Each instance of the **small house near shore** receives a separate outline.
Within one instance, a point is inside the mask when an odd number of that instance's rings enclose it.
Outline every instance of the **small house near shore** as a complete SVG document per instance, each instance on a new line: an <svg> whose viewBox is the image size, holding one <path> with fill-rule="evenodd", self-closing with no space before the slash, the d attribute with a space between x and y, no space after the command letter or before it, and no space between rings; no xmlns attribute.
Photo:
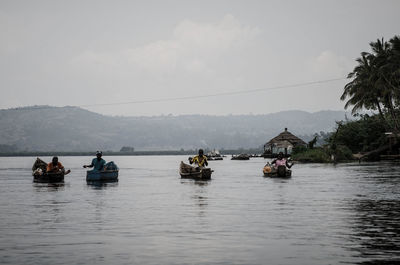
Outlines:
<svg viewBox="0 0 400 265"><path fill-rule="evenodd" d="M264 155L269 155L273 156L279 153L279 152L283 152L286 156L290 154L295 146L307 146L306 142L291 133L285 127L285 130L277 136L272 139L264 145Z"/></svg>

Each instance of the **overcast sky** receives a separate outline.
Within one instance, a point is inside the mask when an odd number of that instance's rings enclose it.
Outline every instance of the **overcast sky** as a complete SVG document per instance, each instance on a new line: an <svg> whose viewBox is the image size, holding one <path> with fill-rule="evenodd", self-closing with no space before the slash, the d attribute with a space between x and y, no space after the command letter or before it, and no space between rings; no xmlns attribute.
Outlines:
<svg viewBox="0 0 400 265"><path fill-rule="evenodd" d="M362 51L369 51L369 42L382 37L389 39L400 32L400 1L350 1L298 1L160 1L31 1L1 0L0 5L0 109L32 105L77 106L108 103L162 100L158 102L85 107L90 110L105 114L130 116L172 114L262 114L295 109L310 111L343 109L344 103L339 100L346 80L292 87L283 86L346 77L355 65L355 60ZM198 96L229 93L211 98ZM167 101L162 99L186 97L186 99ZM250 91L250 93L228 94L236 91Z"/></svg>

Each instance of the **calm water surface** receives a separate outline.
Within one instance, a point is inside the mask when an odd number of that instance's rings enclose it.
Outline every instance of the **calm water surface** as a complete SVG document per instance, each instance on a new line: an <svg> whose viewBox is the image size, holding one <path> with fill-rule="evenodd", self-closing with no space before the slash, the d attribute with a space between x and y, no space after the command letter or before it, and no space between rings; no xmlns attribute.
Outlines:
<svg viewBox="0 0 400 265"><path fill-rule="evenodd" d="M179 161L187 159L182 156L132 157L105 157L106 161L114 160L120 166L120 182L103 185L88 185L85 180L85 171L81 166L90 162L91 157L61 157L59 161L72 170L62 185L37 184L32 182L31 169L35 157L0 158L0 264L273 264L400 264L400 163L327 165L315 164L295 164L293 177L287 180L263 178L261 172L266 161L260 157L246 161L211 161L210 165L215 171L210 182L199 182L180 179L178 172Z"/></svg>

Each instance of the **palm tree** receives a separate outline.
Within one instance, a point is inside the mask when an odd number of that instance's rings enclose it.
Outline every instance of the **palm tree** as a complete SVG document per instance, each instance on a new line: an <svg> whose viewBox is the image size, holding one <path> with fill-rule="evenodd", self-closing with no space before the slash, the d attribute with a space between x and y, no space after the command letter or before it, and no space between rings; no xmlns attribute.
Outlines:
<svg viewBox="0 0 400 265"><path fill-rule="evenodd" d="M375 110L378 109L380 116L382 120L386 121L384 116L380 102L381 95L375 86L376 77L373 73L377 71L371 63L372 55L368 53L363 52L361 58L357 58L356 60L358 64L350 74L349 72L348 78L353 78L352 81L345 85L344 91L340 99L345 100L349 98L345 105L345 110L351 105L353 106L352 110L352 114L354 114L360 110L365 109L371 109Z"/></svg>
<svg viewBox="0 0 400 265"><path fill-rule="evenodd" d="M344 107L347 108L351 105L353 106L352 115L363 109L367 109L378 110L381 118L387 125L391 127L386 118L384 113L388 113L395 131L399 131L399 121L397 117L397 112L400 105L400 38L396 36L386 43L383 38L369 44L373 53L361 52L361 57L356 60L358 64L348 76L352 81L345 85L341 100L345 100L349 98Z"/></svg>
<svg viewBox="0 0 400 265"><path fill-rule="evenodd" d="M380 90L382 94L382 102L388 111L394 126L395 130L398 131L399 127L398 120L396 112L396 91L400 88L394 84L393 75L395 73L395 69L396 65L398 66L399 62L394 60L393 53L393 48L390 42L384 42L384 40L379 40L379 39L375 42L371 42L370 45L375 55L371 59L372 65L373 63L377 71L373 73L376 75L376 89Z"/></svg>
<svg viewBox="0 0 400 265"><path fill-rule="evenodd" d="M393 88L394 96L394 101L396 108L400 108L400 38L399 36L395 36L389 41L391 45L391 49L388 56L388 60L387 62L384 66L382 70L387 73L388 73L387 81L389 85Z"/></svg>

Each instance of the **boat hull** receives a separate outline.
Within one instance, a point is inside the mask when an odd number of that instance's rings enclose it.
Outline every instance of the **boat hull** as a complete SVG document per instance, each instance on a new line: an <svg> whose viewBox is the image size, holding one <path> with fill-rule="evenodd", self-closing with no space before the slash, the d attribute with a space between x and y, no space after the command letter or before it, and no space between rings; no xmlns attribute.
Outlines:
<svg viewBox="0 0 400 265"><path fill-rule="evenodd" d="M198 180L209 180L211 179L211 175L213 171L209 168L202 168L194 167L184 163L181 160L180 168L180 172L181 178L193 179Z"/></svg>
<svg viewBox="0 0 400 265"><path fill-rule="evenodd" d="M110 182L114 182L118 181L118 177L119 171L117 170L98 171L94 171L90 170L92 171L87 171L86 180L87 181L97 181Z"/></svg>
<svg viewBox="0 0 400 265"><path fill-rule="evenodd" d="M55 183L64 182L64 173L45 173L41 174L34 174L33 177L33 182L40 183Z"/></svg>
<svg viewBox="0 0 400 265"><path fill-rule="evenodd" d="M264 176L264 177L279 178L290 178L292 175L292 171L284 166L280 166L276 169L273 169L269 172L268 173L265 169L263 170Z"/></svg>
<svg viewBox="0 0 400 265"><path fill-rule="evenodd" d="M246 154L241 154L239 155L233 156L232 155L231 160L249 160L250 158L250 156Z"/></svg>

